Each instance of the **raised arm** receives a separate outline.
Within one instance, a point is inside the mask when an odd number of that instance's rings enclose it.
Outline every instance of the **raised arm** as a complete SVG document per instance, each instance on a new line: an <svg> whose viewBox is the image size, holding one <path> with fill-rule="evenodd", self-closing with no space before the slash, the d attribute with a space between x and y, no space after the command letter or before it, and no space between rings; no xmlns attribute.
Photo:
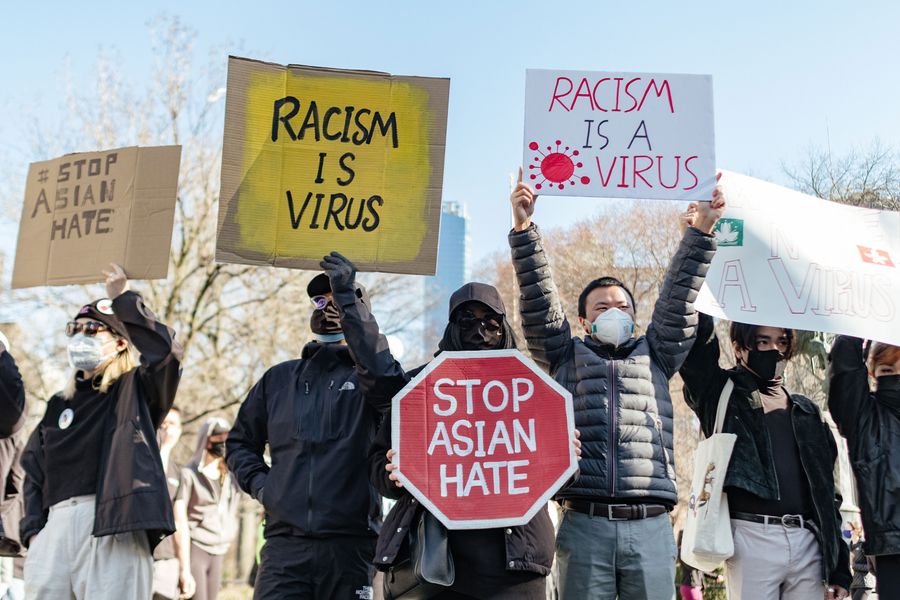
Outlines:
<svg viewBox="0 0 900 600"><path fill-rule="evenodd" d="M271 369L254 386L241 406L226 441L226 461L240 488L262 504L262 493L270 467L264 461L264 453L268 438L267 380Z"/></svg>
<svg viewBox="0 0 900 600"><path fill-rule="evenodd" d="M0 334L0 438L6 438L17 432L24 423L25 405L25 392L23 382L15 361L8 351L6 338Z"/></svg>
<svg viewBox="0 0 900 600"><path fill-rule="evenodd" d="M711 201L698 203L695 215L692 219L692 226L687 227L678 248L671 261L653 312L651 323L647 331L647 338L656 361L670 378L679 370L693 343L697 325L697 313L694 308L694 303L705 278L717 246L715 238L712 233L715 225L725 208L725 199L718 185Z"/></svg>
<svg viewBox="0 0 900 600"><path fill-rule="evenodd" d="M859 338L841 335L836 338L829 355L829 375L828 408L841 433L853 446L861 415L871 409L871 403L868 376L863 354L863 342Z"/></svg>
<svg viewBox="0 0 900 600"><path fill-rule="evenodd" d="M391 353L387 339L381 332L378 324L355 282L356 266L337 252L331 252L320 264L329 278L334 301L341 313L341 325L348 348L353 358L364 398L380 413L390 409L393 396L403 388L410 378Z"/></svg>
<svg viewBox="0 0 900 600"><path fill-rule="evenodd" d="M542 368L553 374L572 350L572 336L543 246L541 235L536 225L531 221L537 197L529 186L522 181L522 171L520 167L518 182L510 197L515 224L508 236L512 259L520 292L520 310L526 341L532 357Z"/></svg>
<svg viewBox="0 0 900 600"><path fill-rule="evenodd" d="M173 404L181 373L182 346L175 339L175 331L159 322L153 312L145 305L142 297L138 294L128 290L128 283L124 271L117 265L113 264L111 271L104 271L108 296L112 299L112 309L117 318L123 323L130 339L142 357L138 372L138 378L145 392L154 425L157 429Z"/></svg>

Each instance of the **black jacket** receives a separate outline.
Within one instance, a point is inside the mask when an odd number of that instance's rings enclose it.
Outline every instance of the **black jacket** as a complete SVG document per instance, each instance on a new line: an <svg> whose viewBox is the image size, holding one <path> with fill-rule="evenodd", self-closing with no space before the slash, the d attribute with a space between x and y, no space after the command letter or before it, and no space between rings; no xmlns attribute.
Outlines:
<svg viewBox="0 0 900 600"><path fill-rule="evenodd" d="M380 499L368 483L366 456L381 419L379 403L364 401L353 359L346 345L311 342L304 347L301 359L282 363L268 370L249 393L240 410L227 440L227 462L240 487L263 504L266 512L266 536L286 534L315 537L375 535L380 527ZM271 467L262 458L267 443L270 451Z"/></svg>
<svg viewBox="0 0 900 600"><path fill-rule="evenodd" d="M113 300L112 311L123 323L130 339L141 356L140 365L120 377L107 392L108 401L114 404L104 428L93 530L93 536L103 536L130 531L146 530L152 551L165 536L174 532L174 517L155 433L173 403L180 378L182 350L173 330L159 322L137 293L127 291ZM21 524L22 539L28 541L45 526L49 508L44 501L44 428L54 427L64 404L62 396L58 394L49 400L44 417L32 434L22 458L22 464L26 474L25 489L26 514Z"/></svg>
<svg viewBox="0 0 900 600"><path fill-rule="evenodd" d="M24 508L22 488L24 476L20 461L26 438L23 428L26 412L24 385L14 360L7 350L0 353L0 555L18 555L23 552L19 535L19 524Z"/></svg>
<svg viewBox="0 0 900 600"><path fill-rule="evenodd" d="M645 337L633 338L614 351L592 339L573 337L554 282L539 230L534 226L521 232L511 232L508 238L521 295L520 310L527 343L533 359L572 394L575 413L575 426L580 430L583 450L579 478L558 493L559 498L579 497L594 500L661 502L673 506L677 501L674 466L673 410L668 381L677 371L693 343L697 318L693 305L716 249L716 239L693 228L688 229L671 261Z"/></svg>
<svg viewBox="0 0 900 600"><path fill-rule="evenodd" d="M728 370L718 367L720 351L712 317L701 313L696 342L680 370L685 385L684 392L685 401L697 415L704 435L712 435L719 398L728 378L734 382L725 417L723 432L736 434L736 440L723 486L743 489L763 499L774 500L779 498L778 481L762 404L756 381L749 372L740 367ZM803 468L806 474L815 511L815 521L820 531L819 541L823 557L823 581L848 589L851 580L848 547L841 537L841 516L839 510L842 500L835 488L833 476L834 463L837 457L837 447L833 436L815 404L805 396L793 394L790 398L791 418Z"/></svg>
<svg viewBox="0 0 900 600"><path fill-rule="evenodd" d="M380 332L378 324L364 303L352 293L335 294L335 300L341 311L342 326L348 345L355 357L362 389L369 401L390 407L392 399L422 367L407 373L391 355L387 340ZM398 501L387 516L376 546L374 563L380 570L387 570L395 561L421 507L408 491L396 487L388 478L386 452L391 446L391 420L389 409L368 454L370 483L384 496ZM506 553L504 562L496 564L498 575L508 572L545 576L549 574L553 559L555 538L552 524L545 507L525 526L484 530L505 541ZM471 554L465 557L469 563L477 561L481 548L476 544L455 544L455 536L465 536L468 532L449 531L450 547L464 548ZM469 576L468 585L477 585L469 574L457 572L457 580Z"/></svg>
<svg viewBox="0 0 900 600"><path fill-rule="evenodd" d="M850 458L856 478L862 520L866 538L865 543L866 553L872 555L900 554L900 406L892 406L879 400L870 392L861 339L839 336L833 345L830 356L830 368L829 409L843 436L847 439Z"/></svg>

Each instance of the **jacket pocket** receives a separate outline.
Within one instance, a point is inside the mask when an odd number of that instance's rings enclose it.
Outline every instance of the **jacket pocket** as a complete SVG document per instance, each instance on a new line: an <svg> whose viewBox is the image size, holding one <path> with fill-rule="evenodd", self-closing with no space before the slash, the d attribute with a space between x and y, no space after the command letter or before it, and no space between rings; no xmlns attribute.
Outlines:
<svg viewBox="0 0 900 600"><path fill-rule="evenodd" d="M359 405L362 401L357 388L357 383L352 377L344 381L334 381L331 385L328 396L328 404L325 411L324 433L328 441L343 438L349 435L353 429L353 421L358 417Z"/></svg>

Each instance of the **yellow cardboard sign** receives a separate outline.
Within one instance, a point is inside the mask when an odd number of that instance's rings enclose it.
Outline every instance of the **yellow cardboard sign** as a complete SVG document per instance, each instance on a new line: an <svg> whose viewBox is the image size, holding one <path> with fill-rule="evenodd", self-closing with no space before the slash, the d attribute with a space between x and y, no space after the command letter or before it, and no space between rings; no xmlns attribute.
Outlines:
<svg viewBox="0 0 900 600"><path fill-rule="evenodd" d="M361 270L421 274L435 274L449 87L449 79L393 76L385 73L353 71L291 65L285 66L232 57L229 62L216 261L316 270L322 256L335 249L354 261Z"/></svg>

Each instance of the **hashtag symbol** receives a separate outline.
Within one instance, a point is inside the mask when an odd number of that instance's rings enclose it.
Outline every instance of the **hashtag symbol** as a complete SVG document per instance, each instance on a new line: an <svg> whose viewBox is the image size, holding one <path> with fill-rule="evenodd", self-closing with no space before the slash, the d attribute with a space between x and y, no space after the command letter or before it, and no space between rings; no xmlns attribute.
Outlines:
<svg viewBox="0 0 900 600"><path fill-rule="evenodd" d="M38 181L41 183L45 183L48 179L48 173L49 173L48 169L43 169L39 171L39 176Z"/></svg>

